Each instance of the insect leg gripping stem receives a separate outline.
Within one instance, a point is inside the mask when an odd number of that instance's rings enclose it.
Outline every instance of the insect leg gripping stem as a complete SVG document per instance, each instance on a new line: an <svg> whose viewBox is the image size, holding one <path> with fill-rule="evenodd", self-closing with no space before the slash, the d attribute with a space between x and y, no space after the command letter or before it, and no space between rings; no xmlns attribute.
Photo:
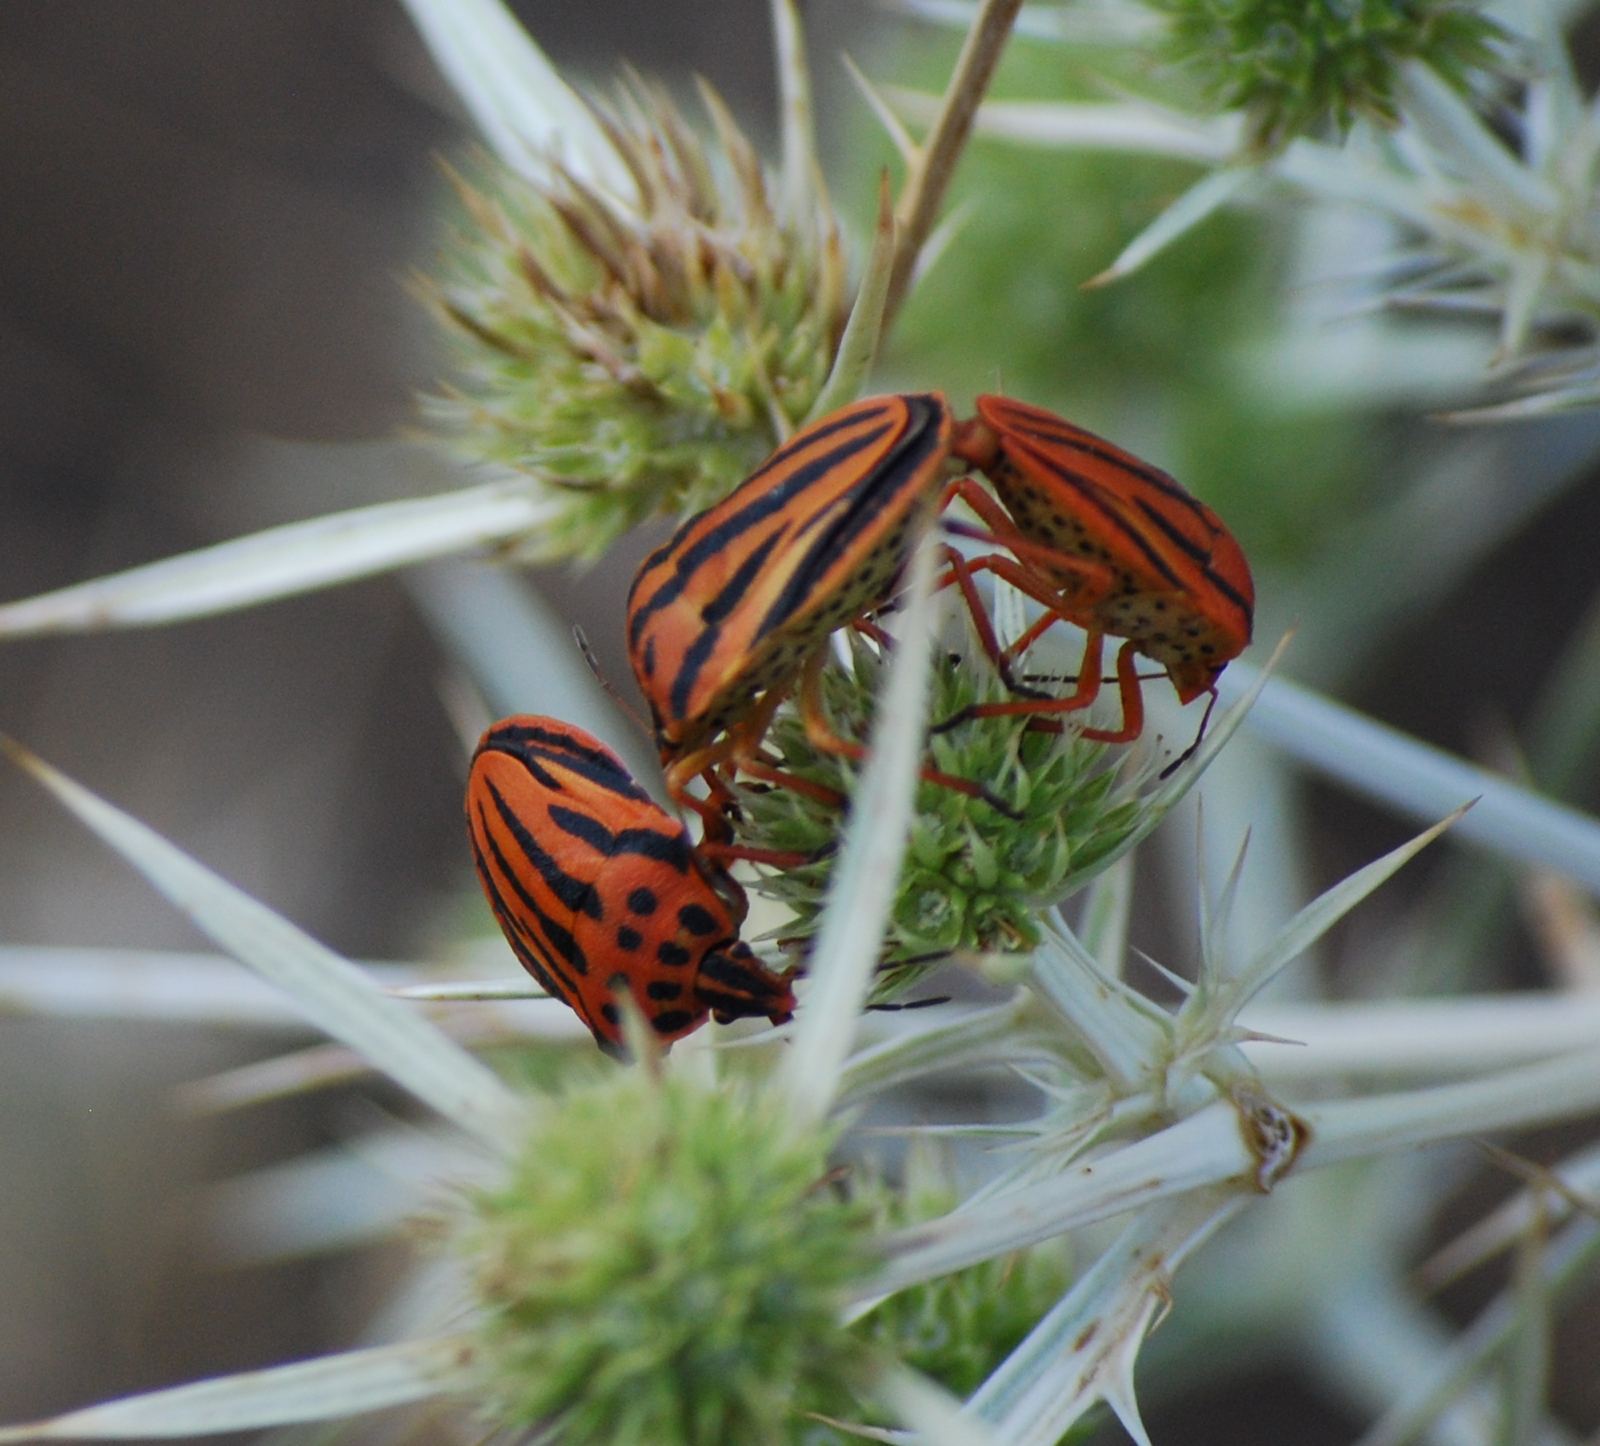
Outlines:
<svg viewBox="0 0 1600 1446"><path fill-rule="evenodd" d="M859 761L868 757L864 745L840 737L827 721L821 691L822 670L826 654L820 650L808 661L802 680L798 702L808 741L818 750ZM924 766L918 774L924 781L948 788L965 796L981 800L1009 819L1019 821L1025 816L983 785Z"/></svg>

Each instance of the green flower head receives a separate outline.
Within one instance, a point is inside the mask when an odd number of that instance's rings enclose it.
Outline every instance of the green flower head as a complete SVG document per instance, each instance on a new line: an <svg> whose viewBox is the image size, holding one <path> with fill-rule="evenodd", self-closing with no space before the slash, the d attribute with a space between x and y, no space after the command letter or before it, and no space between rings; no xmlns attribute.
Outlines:
<svg viewBox="0 0 1600 1446"><path fill-rule="evenodd" d="M1342 137L1361 115L1385 125L1397 123L1400 73L1405 62L1420 60L1459 88L1467 88L1475 74L1498 64L1496 45L1507 33L1470 0L1151 0L1170 20L1170 55L1194 71L1221 106L1245 112L1250 146L1275 151L1298 136Z"/></svg>
<svg viewBox="0 0 1600 1446"><path fill-rule="evenodd" d="M474 181L454 177L462 212L439 279L420 284L455 345L456 376L427 406L434 420L466 457L532 477L567 505L522 551L529 557L594 556L644 517L695 512L727 494L805 417L828 375L848 311L843 257L833 212L816 185L806 215L779 214L772 184L752 147L712 89L701 87L715 137L697 134L665 91L631 76L598 115L635 180L639 201L626 205L552 161L548 183L536 184L485 158Z"/></svg>
<svg viewBox="0 0 1600 1446"><path fill-rule="evenodd" d="M544 1109L507 1184L476 1197L474 1217L460 1240L484 1313L485 1386L497 1424L514 1428L557 1422L567 1446L722 1446L784 1439L800 1410L847 1411L877 1357L839 1323L847 1289L872 1272L871 1210L849 1202L827 1185L829 1135L801 1131L771 1094L754 1088L716 1089L634 1068L571 1088Z"/></svg>
<svg viewBox="0 0 1600 1446"><path fill-rule="evenodd" d="M1116 750L1079 738L1072 723L1059 732L1046 731L1024 716L972 719L929 737L931 767L953 778L982 784L988 796L972 796L935 781L920 784L908 850L875 999L888 1000L926 971L919 961L933 955L1027 951L1040 941L1039 910L1060 898L1068 881L1082 882L1101 862L1110 862L1144 817L1138 780L1126 780L1115 766ZM745 785L740 794L743 817L734 823L741 844L809 856L807 863L765 874L752 887L790 906L796 917L783 933L797 942L811 937L825 902L843 806L795 788ZM852 666L831 660L824 673L824 695L831 723L845 737L866 738L884 661L874 646L852 633ZM795 710L786 704L766 737L767 752L780 771L848 797L855 765L813 747ZM933 719L951 720L970 704L1008 697L994 670L975 647L970 658L942 657L935 669Z"/></svg>

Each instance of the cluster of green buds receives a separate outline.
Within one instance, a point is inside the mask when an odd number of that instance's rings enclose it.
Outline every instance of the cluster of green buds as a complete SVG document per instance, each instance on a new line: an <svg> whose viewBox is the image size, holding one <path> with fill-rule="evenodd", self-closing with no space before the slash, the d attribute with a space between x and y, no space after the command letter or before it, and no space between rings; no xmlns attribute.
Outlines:
<svg viewBox="0 0 1600 1446"><path fill-rule="evenodd" d="M828 1184L831 1130L800 1128L772 1092L752 1087L707 1087L686 1075L647 1069L609 1071L543 1102L532 1132L502 1186L476 1196L474 1219L457 1243L473 1274L483 1317L481 1356L488 1416L501 1428L522 1429L559 1421L567 1446L669 1446L783 1440L797 1410L852 1415L857 1392L872 1380L875 1355L840 1322L848 1291L870 1275L872 1211Z"/></svg>
<svg viewBox="0 0 1600 1446"><path fill-rule="evenodd" d="M970 1393L1071 1284L1072 1251L1064 1241L992 1259L901 1292L851 1324L844 1308L869 1290L880 1241L889 1230L943 1215L958 1198L946 1154L913 1145L897 1189L868 1169L830 1169L836 1130L804 1128L774 1092L747 1078L718 1085L657 1067L577 1079L541 1103L533 1130L503 1183L477 1193L455 1247L472 1272L482 1320L475 1353L486 1417L503 1430L558 1423L569 1446L705 1446L732 1441L779 1441L824 1435L817 1418L878 1419L871 1387L890 1362L903 1361L957 1392Z"/></svg>
<svg viewBox="0 0 1600 1446"><path fill-rule="evenodd" d="M1256 151L1277 151L1297 137L1341 139L1359 116L1391 126L1399 121L1402 67L1412 61L1424 63L1457 89L1468 90L1479 72L1496 69L1506 32L1472 0L1149 0L1169 21L1169 55L1193 72L1219 105L1245 113L1249 145Z"/></svg>
<svg viewBox="0 0 1600 1446"><path fill-rule="evenodd" d="M712 133L697 132L663 87L630 75L609 105L594 102L593 111L631 178L637 197L627 200L555 159L537 181L485 156L472 180L453 175L462 210L440 277L418 283L455 340L457 378L429 402L434 418L469 459L528 476L567 505L522 550L528 558L595 557L631 526L652 515L692 513L725 495L783 440L810 409L828 376L848 312L845 261L832 208L815 173L780 189L714 90L700 87Z"/></svg>
<svg viewBox="0 0 1600 1446"><path fill-rule="evenodd" d="M1085 740L1075 714L1056 725L1023 717L973 717L942 731L936 727L974 704L1005 701L1010 695L981 648L971 644L961 653L941 653L934 674L928 761L941 774L980 784L990 797L972 796L934 780L920 783L905 863L874 998L890 1000L927 970L919 961L954 954L985 955L1029 951L1041 940L1039 912L1116 856L1148 816L1142 789L1153 770L1123 749ZM783 772L818 787L815 791L747 784L741 791L740 842L749 846L808 855L810 862L762 875L752 887L794 911L783 936L798 942L810 939L824 908L846 805L828 799L851 795L855 765L812 744L797 711L786 705L765 737L767 751ZM850 632L850 664L831 658L823 674L824 701L834 728L859 739L869 732L885 659L876 645Z"/></svg>

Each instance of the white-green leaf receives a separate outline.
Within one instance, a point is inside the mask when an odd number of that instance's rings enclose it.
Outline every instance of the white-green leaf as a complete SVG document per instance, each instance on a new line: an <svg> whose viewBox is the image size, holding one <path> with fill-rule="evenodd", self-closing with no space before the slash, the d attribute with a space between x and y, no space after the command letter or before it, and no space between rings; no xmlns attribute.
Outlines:
<svg viewBox="0 0 1600 1446"><path fill-rule="evenodd" d="M1474 808L1455 826L1455 835L1518 861L1549 865L1600 895L1600 821L1537 794L1369 718L1300 685L1276 677L1266 682L1247 721L1250 730L1302 763L1368 797L1384 802L1411 817L1430 822L1476 798ZM1247 665L1235 663L1219 679L1219 693L1227 700L1260 683L1260 675Z"/></svg>
<svg viewBox="0 0 1600 1446"><path fill-rule="evenodd" d="M434 1028L412 1008L392 998L361 970L205 867L140 822L112 806L9 739L0 739L9 754L222 948L287 992L313 1024L367 1056L393 1079L456 1124L502 1151L510 1147L519 1133L525 1107L492 1072Z"/></svg>
<svg viewBox="0 0 1600 1446"><path fill-rule="evenodd" d="M1167 247L1224 206L1242 195L1247 187L1259 175L1256 167L1236 165L1219 169L1205 176L1169 206L1124 248L1112 264L1085 284L1090 287L1103 286L1132 274Z"/></svg>
<svg viewBox="0 0 1600 1446"><path fill-rule="evenodd" d="M1009 1446L1054 1446L1077 1419L1100 1399L1107 1399L1136 1441L1144 1439L1132 1393L1132 1366L1153 1317L1170 1299L1171 1280L1186 1257L1251 1198L1237 1190L1211 1190L1155 1205L1143 1211L972 1396L967 1408L994 1428L995 1438Z"/></svg>
<svg viewBox="0 0 1600 1446"><path fill-rule="evenodd" d="M501 0L402 0L439 66L495 152L512 169L537 180L548 177L548 162L555 159L580 178L630 205L638 198L634 179L587 104L571 88Z"/></svg>
<svg viewBox="0 0 1600 1446"><path fill-rule="evenodd" d="M420 1401L463 1388L471 1361L471 1344L467 1337L454 1336L348 1352L284 1366L211 1379L116 1400L33 1423L0 1429L0 1443L53 1439L143 1439L208 1435L340 1418Z"/></svg>
<svg viewBox="0 0 1600 1446"><path fill-rule="evenodd" d="M1423 833L1340 881L1298 912L1269 944L1225 981L1229 1009L1234 1012L1269 983L1277 973L1324 935L1335 923L1468 812L1469 805L1465 805Z"/></svg>
<svg viewBox="0 0 1600 1446"><path fill-rule="evenodd" d="M811 956L810 983L777 1081L801 1119L820 1121L834 1100L879 955L898 884L914 802L926 723L931 668L932 586L936 544L930 536L919 546L913 559L907 601L871 732L871 756L853 793L852 817L841 847Z"/></svg>
<svg viewBox="0 0 1600 1446"><path fill-rule="evenodd" d="M352 580L437 557L473 550L537 531L559 507L525 479L494 482L436 496L379 504L281 526L108 576L0 606L0 638L152 626L221 613Z"/></svg>
<svg viewBox="0 0 1600 1446"><path fill-rule="evenodd" d="M872 370L878 348L893 265L896 229L886 179L881 189L879 210L871 251L829 377L807 416L808 423L856 400Z"/></svg>

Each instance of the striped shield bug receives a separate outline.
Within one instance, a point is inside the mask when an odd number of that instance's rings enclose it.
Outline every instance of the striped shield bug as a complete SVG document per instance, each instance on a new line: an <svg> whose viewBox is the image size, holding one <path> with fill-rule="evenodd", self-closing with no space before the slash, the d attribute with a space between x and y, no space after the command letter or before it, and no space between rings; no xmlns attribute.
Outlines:
<svg viewBox="0 0 1600 1446"><path fill-rule="evenodd" d="M1089 638L1073 695L1059 699L1040 698L973 706L962 717L1071 711L1091 704L1101 684L1101 647L1105 634L1123 638L1116 669L1123 712L1121 729L1086 731L1084 736L1119 742L1138 736L1143 726L1143 702L1133 656L1140 653L1163 666L1183 704L1210 693L1223 669L1251 641L1254 587L1244 552L1220 519L1168 474L1045 410L1005 398L980 396L977 417L957 427L952 454L984 473L1018 530L1033 544L1024 560L1035 597L1040 573L1057 592L1040 621L1012 646L1003 662L1023 651L1059 617L1083 627Z"/></svg>
<svg viewBox="0 0 1600 1446"><path fill-rule="evenodd" d="M648 797L612 751L576 727L545 717L522 715L499 721L480 739L471 767L465 807L474 859L487 900L518 960L547 991L572 1006L607 1054L623 1054L621 1001L629 996L665 1044L697 1029L711 1013L719 1022L763 1015L776 1024L787 1020L796 1006L787 975L774 975L738 938L734 914L693 849L686 830Z"/></svg>
<svg viewBox="0 0 1600 1446"><path fill-rule="evenodd" d="M645 561L628 593L627 642L635 675L650 706L671 794L706 817L709 838L720 829L719 788L711 770L729 759L749 760L774 713L833 630L883 605L891 595L923 522L936 507L953 433L953 417L941 394L874 397L836 411L800 431L722 502L692 518ZM831 752L857 753L859 748L833 736L817 710L807 709L808 730ZM696 799L686 790L697 775L712 785L712 803Z"/></svg>

